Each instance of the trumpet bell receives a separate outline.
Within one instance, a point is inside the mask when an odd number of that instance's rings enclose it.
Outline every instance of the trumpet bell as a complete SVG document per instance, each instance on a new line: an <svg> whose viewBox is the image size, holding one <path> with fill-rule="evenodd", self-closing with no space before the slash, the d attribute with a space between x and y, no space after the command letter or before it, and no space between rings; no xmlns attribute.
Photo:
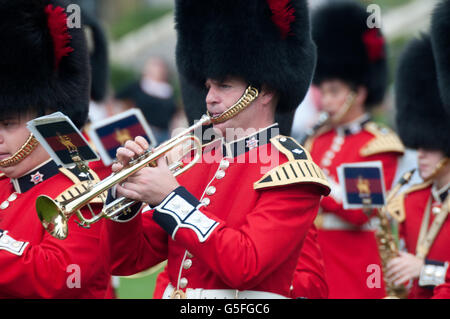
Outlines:
<svg viewBox="0 0 450 319"><path fill-rule="evenodd" d="M43 195L37 198L36 203L36 209L39 218L43 226L48 233L54 237L58 239L65 239L68 234L68 221L62 212L60 205L51 198L47 196Z"/></svg>

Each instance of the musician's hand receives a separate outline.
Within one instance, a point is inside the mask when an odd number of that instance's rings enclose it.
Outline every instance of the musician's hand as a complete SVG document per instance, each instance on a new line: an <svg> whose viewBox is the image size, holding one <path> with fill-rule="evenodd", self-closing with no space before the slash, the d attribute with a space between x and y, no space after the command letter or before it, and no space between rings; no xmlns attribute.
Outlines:
<svg viewBox="0 0 450 319"><path fill-rule="evenodd" d="M166 162L166 158L164 157L158 159L156 167L147 167L143 168L128 178L127 178L125 182L117 186L117 193L120 196L124 196L131 199L147 203L153 207L161 203L164 199L168 195L178 187L179 185L169 168Z"/></svg>
<svg viewBox="0 0 450 319"><path fill-rule="evenodd" d="M179 185L168 166L165 157L158 158L157 167L146 167L141 169L128 178L116 188L116 196L123 196L133 200L144 202L154 206L158 205L168 195L179 186ZM144 138L137 137L134 141L128 141L123 147L118 149L117 154L118 163L114 164L113 171L117 171L129 163L132 158L143 154L148 147L148 144Z"/></svg>
<svg viewBox="0 0 450 319"><path fill-rule="evenodd" d="M387 270L385 275L387 280L394 283L395 285L399 285L411 280L419 278L421 270L424 264L424 260L413 255L409 253L404 252L400 252L400 256L392 259L387 266Z"/></svg>
<svg viewBox="0 0 450 319"><path fill-rule="evenodd" d="M129 140L125 143L123 147L118 148L116 155L117 160L112 166L112 171L115 172L120 170L130 162L134 158L143 154L150 147L146 139L138 135L133 142L133 140Z"/></svg>

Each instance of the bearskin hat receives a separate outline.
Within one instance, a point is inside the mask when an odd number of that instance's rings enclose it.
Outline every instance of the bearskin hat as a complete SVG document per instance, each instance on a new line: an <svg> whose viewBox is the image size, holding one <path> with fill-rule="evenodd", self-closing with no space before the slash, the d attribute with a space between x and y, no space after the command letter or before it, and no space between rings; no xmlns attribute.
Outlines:
<svg viewBox="0 0 450 319"><path fill-rule="evenodd" d="M402 140L407 147L415 149L420 148L442 150L448 157L450 154L450 116L445 112L437 84L436 64L434 59L432 47L429 35L424 35L411 41L406 47L400 58L397 74L396 83L396 105L397 111L396 118L396 122L399 134Z"/></svg>
<svg viewBox="0 0 450 319"><path fill-rule="evenodd" d="M312 30L313 38L317 46L317 65L313 81L315 85L320 85L324 80L339 79L353 86L363 86L367 88L368 94L365 105L370 108L382 102L386 91L388 72L386 57L386 49L385 40L379 28L369 28L367 23L369 14L362 5L353 1L336 1L319 6L312 14Z"/></svg>
<svg viewBox="0 0 450 319"><path fill-rule="evenodd" d="M91 99L97 102L103 101L107 94L109 79L109 62L108 41L104 30L102 26L96 18L84 12L82 19L83 25L85 29L90 30L88 38L88 45L91 70Z"/></svg>
<svg viewBox="0 0 450 319"><path fill-rule="evenodd" d="M176 57L179 74L189 83L190 89L199 90L196 94L183 89L186 112L190 111L192 96L203 100L201 105L205 106L206 91L202 89L207 78L223 79L227 76L236 76L242 78L255 87L266 85L277 92L280 96L277 112L291 112L301 103L310 85L315 64L315 46L311 38L307 0L194 0L176 0L175 20L178 37L176 51Z"/></svg>
<svg viewBox="0 0 450 319"><path fill-rule="evenodd" d="M65 112L79 128L83 125L87 118L89 101L90 73L87 46L83 28L68 28L67 15L64 11L69 4L61 0L0 0L0 41L2 45L0 49L0 116L7 116L15 112L19 114L29 111L36 111L38 116L57 111Z"/></svg>
<svg viewBox="0 0 450 319"><path fill-rule="evenodd" d="M436 8L432 16L431 31L431 37L436 64L436 68L441 96L447 111L450 115L450 35L450 0L443 0Z"/></svg>

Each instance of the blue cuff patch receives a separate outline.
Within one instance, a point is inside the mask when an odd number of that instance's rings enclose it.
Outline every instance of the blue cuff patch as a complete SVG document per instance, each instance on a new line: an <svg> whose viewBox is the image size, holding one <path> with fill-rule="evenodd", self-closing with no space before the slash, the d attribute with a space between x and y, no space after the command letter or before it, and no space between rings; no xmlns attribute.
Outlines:
<svg viewBox="0 0 450 319"><path fill-rule="evenodd" d="M203 214L199 209L203 204L200 202L190 193L183 187L180 186L170 194L166 198L161 204L156 207L152 218L174 239L176 233L179 228L188 228L194 231L197 235L200 242L204 242L210 235L214 229L219 223Z"/></svg>

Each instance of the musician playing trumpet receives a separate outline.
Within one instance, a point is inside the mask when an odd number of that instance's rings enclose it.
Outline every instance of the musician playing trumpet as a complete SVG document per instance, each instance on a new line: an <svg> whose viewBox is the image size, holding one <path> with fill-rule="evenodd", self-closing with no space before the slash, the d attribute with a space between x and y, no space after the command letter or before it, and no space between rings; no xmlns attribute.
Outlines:
<svg viewBox="0 0 450 319"><path fill-rule="evenodd" d="M292 19L283 24L290 26L290 31L280 27L276 10L272 14L273 1L260 1L252 7L243 2L203 1L190 2L181 0L176 2L178 41L177 59L179 71L188 81L195 94L203 95L205 110L212 121L214 129L221 137L203 146L201 160L194 166L175 180L164 158L159 159L156 167L143 168L116 188L116 196L125 196L148 204L140 214L128 214L106 224L104 238L112 261L113 273L119 275L130 275L148 268L166 259L169 281L162 298L285 298L289 296L293 273L305 237L317 213L321 196L328 194L329 188L319 168L311 160L308 153L292 137L280 135L274 117L276 109L289 113L298 105L307 90L313 69L314 53L313 44L310 38L307 5L305 0L290 1L292 8ZM127 165L130 160L145 151L148 146L144 140L138 138L128 142L117 153L119 162L112 167L116 171ZM260 27L266 29L264 41L246 36L259 34ZM199 23L208 25L207 29L198 27ZM254 56L255 48L262 53ZM201 19L195 17L202 11Z"/></svg>

